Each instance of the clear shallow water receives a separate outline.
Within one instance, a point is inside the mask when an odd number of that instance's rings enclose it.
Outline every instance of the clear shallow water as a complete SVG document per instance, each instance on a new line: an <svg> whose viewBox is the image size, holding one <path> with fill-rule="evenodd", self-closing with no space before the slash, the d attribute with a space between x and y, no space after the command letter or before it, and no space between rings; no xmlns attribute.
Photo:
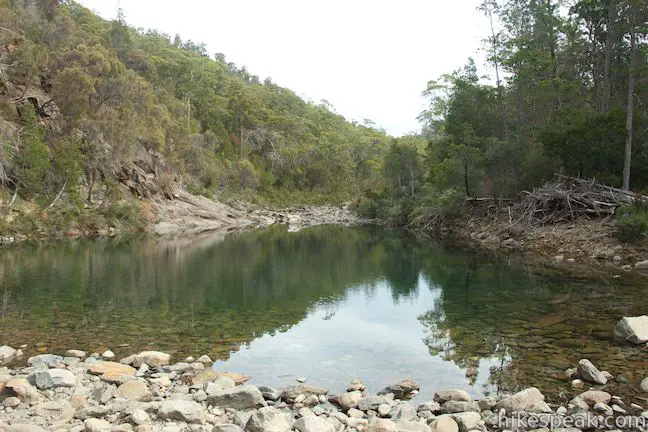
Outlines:
<svg viewBox="0 0 648 432"><path fill-rule="evenodd" d="M305 375L312 382L340 392L352 378L362 378L372 391L409 376L422 386L421 400L432 396L435 390L451 387L465 388L476 396L535 384L556 402L572 395L569 385L558 378L559 372L585 357L628 382L610 383L608 390L641 401L637 385L648 373L646 351L616 346L611 340L611 330L620 316L646 313L645 281L579 281L531 272L509 260L420 242L405 235L361 228L319 227L291 234L280 226L267 230L175 240L135 239L120 242L104 240L73 242L39 247L23 246L0 250L0 345L28 345L27 353L60 352L71 347L100 352L108 346L120 356L150 348L174 353L176 359L207 354L217 360L215 368L254 376L254 383L279 386Z"/></svg>

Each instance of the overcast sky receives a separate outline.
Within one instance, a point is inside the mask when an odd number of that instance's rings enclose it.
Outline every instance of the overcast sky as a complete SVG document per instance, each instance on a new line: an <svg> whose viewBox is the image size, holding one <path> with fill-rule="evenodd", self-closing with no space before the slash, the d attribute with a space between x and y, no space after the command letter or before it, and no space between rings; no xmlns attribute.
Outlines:
<svg viewBox="0 0 648 432"><path fill-rule="evenodd" d="M401 135L420 128L416 118L425 105L420 95L428 81L463 66L469 56L474 56L483 73L483 55L479 53L482 39L488 35L488 23L476 9L480 0L236 0L120 0L127 20L134 27L153 28L172 35L179 34L184 38L206 43L211 54L221 52L230 60L262 78L271 77L275 83L292 89L305 98L315 101L326 99L347 119L371 119L392 134ZM115 18L118 0L79 0L83 4L106 18Z"/></svg>

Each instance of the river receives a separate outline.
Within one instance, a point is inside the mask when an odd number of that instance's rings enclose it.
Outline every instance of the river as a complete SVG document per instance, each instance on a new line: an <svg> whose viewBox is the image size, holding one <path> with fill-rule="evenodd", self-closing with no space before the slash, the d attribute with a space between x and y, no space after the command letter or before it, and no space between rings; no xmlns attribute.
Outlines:
<svg viewBox="0 0 648 432"><path fill-rule="evenodd" d="M109 347L120 357L149 348L173 353L175 360L206 354L216 361L214 368L253 376L252 383L281 386L304 376L312 383L340 391L353 378L362 378L372 392L408 376L421 384L421 401L442 388L464 388L476 397L533 385L558 402L577 392L560 379L560 373L584 357L618 377L607 388L615 394L635 394L647 367L645 354L636 348L620 347L611 340L612 329L621 316L645 314L647 302L642 284L622 279L596 280L575 279L526 268L516 260L420 241L405 234L374 229L321 226L293 233L278 225L264 230L177 239L134 238L126 240L83 240L44 245L21 245L0 250L0 345L27 346L26 353L61 352L71 348L100 352Z"/></svg>

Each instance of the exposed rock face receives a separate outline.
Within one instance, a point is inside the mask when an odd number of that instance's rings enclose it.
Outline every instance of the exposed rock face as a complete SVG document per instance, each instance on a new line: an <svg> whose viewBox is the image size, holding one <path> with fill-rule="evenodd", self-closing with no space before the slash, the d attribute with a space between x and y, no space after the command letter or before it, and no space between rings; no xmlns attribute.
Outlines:
<svg viewBox="0 0 648 432"><path fill-rule="evenodd" d="M634 317L624 317L618 322L613 332L614 339L620 342L635 344L642 344L648 342L648 318L647 314L642 316Z"/></svg>
<svg viewBox="0 0 648 432"><path fill-rule="evenodd" d="M521 391L504 399L498 403L497 408L500 409L505 409L508 414L516 411L523 411L533 413L548 413L552 411L545 401L544 395L535 387L531 387Z"/></svg>
<svg viewBox="0 0 648 432"><path fill-rule="evenodd" d="M591 383L603 385L607 383L607 377L587 359L583 359L579 361L577 366L578 372L581 378L586 381Z"/></svg>

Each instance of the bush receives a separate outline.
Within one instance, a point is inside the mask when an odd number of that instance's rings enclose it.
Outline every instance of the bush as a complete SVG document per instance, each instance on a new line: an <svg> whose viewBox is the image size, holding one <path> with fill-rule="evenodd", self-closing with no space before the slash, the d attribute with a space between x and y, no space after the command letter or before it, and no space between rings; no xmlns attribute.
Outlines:
<svg viewBox="0 0 648 432"><path fill-rule="evenodd" d="M633 204L621 207L618 211L615 223L615 236L620 240L624 242L637 242L645 239L648 234L648 204L638 201Z"/></svg>

